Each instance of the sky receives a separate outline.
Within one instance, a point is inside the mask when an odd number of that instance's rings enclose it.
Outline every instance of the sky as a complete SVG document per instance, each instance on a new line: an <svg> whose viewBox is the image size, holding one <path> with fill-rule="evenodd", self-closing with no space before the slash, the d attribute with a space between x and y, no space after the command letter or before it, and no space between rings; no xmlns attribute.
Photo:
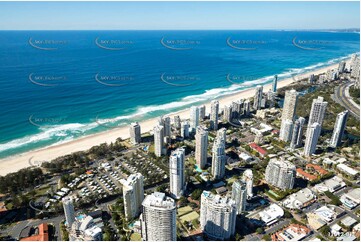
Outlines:
<svg viewBox="0 0 361 242"><path fill-rule="evenodd" d="M198 30L263 29L329 29L360 28L360 1L342 2L0 2L0 30Z"/></svg>

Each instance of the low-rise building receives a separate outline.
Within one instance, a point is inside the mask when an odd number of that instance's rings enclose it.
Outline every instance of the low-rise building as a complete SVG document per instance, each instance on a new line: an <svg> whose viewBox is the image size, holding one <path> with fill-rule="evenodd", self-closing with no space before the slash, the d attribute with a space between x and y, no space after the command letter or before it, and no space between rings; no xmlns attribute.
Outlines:
<svg viewBox="0 0 361 242"><path fill-rule="evenodd" d="M279 206L276 204L271 204L271 205L260 212L259 211L259 216L262 221L268 226L273 224L277 222L284 214L284 210Z"/></svg>
<svg viewBox="0 0 361 242"><path fill-rule="evenodd" d="M264 157L268 154L267 151L262 148L258 145L255 143L253 142L249 144L250 147L257 152L258 152L258 154L262 157Z"/></svg>
<svg viewBox="0 0 361 242"><path fill-rule="evenodd" d="M300 241L311 233L311 230L307 227L302 225L296 224L290 224L290 225L271 235L272 241Z"/></svg>
<svg viewBox="0 0 361 242"><path fill-rule="evenodd" d="M349 177L353 178L357 176L359 173L359 171L352 168L344 164L339 164L336 166L339 171L344 174L348 176Z"/></svg>
<svg viewBox="0 0 361 242"><path fill-rule="evenodd" d="M357 220L351 217L351 216L347 216L340 221L342 225L343 225L348 228L351 228L353 225L357 224Z"/></svg>
<svg viewBox="0 0 361 242"><path fill-rule="evenodd" d="M344 210L339 207L332 205L327 205L319 208L313 211L314 212L307 213L308 222L311 227L316 230L317 230L327 224L329 224L336 219L342 216L345 212Z"/></svg>
<svg viewBox="0 0 361 242"><path fill-rule="evenodd" d="M360 204L360 188L356 188L356 189L351 190L341 196L340 200L346 208L352 209L354 208Z"/></svg>
<svg viewBox="0 0 361 242"><path fill-rule="evenodd" d="M290 209L301 209L308 206L314 202L316 201L316 196L311 189L307 188L305 188L301 190L288 196L282 203L283 206Z"/></svg>
<svg viewBox="0 0 361 242"><path fill-rule="evenodd" d="M346 185L346 183L340 177L336 176L322 182L314 186L314 190L320 193L322 193L328 191L332 193L341 189L345 187Z"/></svg>

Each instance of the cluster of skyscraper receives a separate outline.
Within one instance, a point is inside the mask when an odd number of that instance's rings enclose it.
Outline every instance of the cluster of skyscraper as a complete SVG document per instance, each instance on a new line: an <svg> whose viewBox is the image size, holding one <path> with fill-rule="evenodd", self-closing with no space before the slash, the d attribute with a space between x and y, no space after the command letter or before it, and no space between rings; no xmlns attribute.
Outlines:
<svg viewBox="0 0 361 242"><path fill-rule="evenodd" d="M286 91L281 121L280 139L286 142L290 142L290 147L293 149L302 146L303 129L305 125L305 120L302 116L295 120L295 113L298 100L298 93L294 90ZM304 150L303 154L306 156L310 156L315 153L319 137L321 132L321 128L328 103L321 97L313 100L309 117L306 134ZM333 134L330 143L330 147L336 148L341 142L342 137L346 124L348 111L344 111L337 116Z"/></svg>

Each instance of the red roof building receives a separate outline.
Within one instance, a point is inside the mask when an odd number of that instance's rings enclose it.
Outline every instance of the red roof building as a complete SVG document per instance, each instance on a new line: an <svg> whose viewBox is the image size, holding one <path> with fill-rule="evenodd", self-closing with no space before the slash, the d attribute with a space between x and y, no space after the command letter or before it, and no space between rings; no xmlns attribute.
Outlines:
<svg viewBox="0 0 361 242"><path fill-rule="evenodd" d="M267 151L262 148L255 143L253 142L248 145L254 150L258 152L261 156L262 157L264 157L268 154Z"/></svg>

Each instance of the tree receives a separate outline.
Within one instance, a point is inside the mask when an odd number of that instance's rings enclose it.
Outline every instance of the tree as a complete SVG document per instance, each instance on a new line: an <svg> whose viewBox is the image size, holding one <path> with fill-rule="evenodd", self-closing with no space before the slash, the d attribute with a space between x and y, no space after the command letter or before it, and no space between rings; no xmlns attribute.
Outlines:
<svg viewBox="0 0 361 242"><path fill-rule="evenodd" d="M259 234L263 234L264 233L264 229L260 227L256 229L256 232Z"/></svg>
<svg viewBox="0 0 361 242"><path fill-rule="evenodd" d="M261 238L266 241L271 241L272 239L270 235L268 234L265 235Z"/></svg>
<svg viewBox="0 0 361 242"><path fill-rule="evenodd" d="M191 195L191 198L194 200L198 200L200 197L203 191L201 189L197 189L193 191Z"/></svg>

